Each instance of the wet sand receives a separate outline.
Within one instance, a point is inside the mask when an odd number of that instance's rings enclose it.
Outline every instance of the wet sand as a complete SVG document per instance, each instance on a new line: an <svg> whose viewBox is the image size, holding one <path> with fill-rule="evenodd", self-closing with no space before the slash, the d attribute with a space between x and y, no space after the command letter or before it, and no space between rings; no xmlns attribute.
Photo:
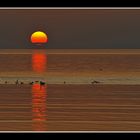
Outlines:
<svg viewBox="0 0 140 140"><path fill-rule="evenodd" d="M39 90L37 86L34 90L33 90L31 85L0 85L0 94L1 92L0 101L0 130L3 131L114 131L128 130L131 131L135 130L140 130L140 96L139 92L140 90L140 86L136 85L129 86L127 85L68 85L46 85L45 90Z"/></svg>

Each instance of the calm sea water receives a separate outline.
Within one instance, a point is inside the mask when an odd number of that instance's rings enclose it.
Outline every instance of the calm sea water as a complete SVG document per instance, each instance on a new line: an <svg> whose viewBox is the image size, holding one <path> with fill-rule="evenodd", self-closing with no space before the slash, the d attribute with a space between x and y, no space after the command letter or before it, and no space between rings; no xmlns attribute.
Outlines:
<svg viewBox="0 0 140 140"><path fill-rule="evenodd" d="M82 84L90 84L94 79L102 83L129 84L140 84L140 65L139 61L140 57L140 54L130 53L118 53L114 54L108 53L103 54L97 53L90 54L84 53L79 54L73 53L67 54L63 53L47 54L46 52L42 52L26 53L20 53L23 51L19 51L15 53L0 53L0 83L3 83L4 81L8 81L11 83L17 80L17 77L21 81L28 83L33 80L44 80L49 83L53 84L58 83L62 83L65 81L75 84L77 83Z"/></svg>
<svg viewBox="0 0 140 140"><path fill-rule="evenodd" d="M0 85L0 130L3 131L88 131L117 130L140 130L140 86L116 85L94 85L96 86L88 85L48 85L41 87L37 84L33 85Z"/></svg>
<svg viewBox="0 0 140 140"><path fill-rule="evenodd" d="M139 62L140 54L63 54L49 54L36 52L36 53L19 53L14 54L2 53L0 55L0 123L0 130L5 131L46 131L67 131L74 130L72 131L105 130L140 130L140 91L139 80L137 85L124 85L116 84L112 85L108 84L98 84L92 85L88 83L80 85L81 84L47 84L44 86L40 86L38 82L34 83L33 85L27 84L19 84L17 85L8 83L2 84L2 82L7 82L12 77L21 76L21 80L25 78L25 77L35 81L34 76L38 75L43 79L48 73L50 78L52 77L58 81L64 78L64 76L69 77L78 75L80 77L89 75L104 76L115 75L116 77L125 75L126 77L131 79L132 74L133 76L138 77L140 73L140 64ZM7 78L6 81L2 81L3 77ZM54 76L59 74L59 78Z"/></svg>
<svg viewBox="0 0 140 140"><path fill-rule="evenodd" d="M121 72L121 73L130 72L136 72L136 73L140 71L140 65L139 61L140 57L140 54L89 54L51 54L35 53L33 54L0 54L0 72L28 72L30 71L45 72L43 71L50 72L64 73L68 74L81 72L84 73L101 72L99 73L106 72L112 72L116 73Z"/></svg>

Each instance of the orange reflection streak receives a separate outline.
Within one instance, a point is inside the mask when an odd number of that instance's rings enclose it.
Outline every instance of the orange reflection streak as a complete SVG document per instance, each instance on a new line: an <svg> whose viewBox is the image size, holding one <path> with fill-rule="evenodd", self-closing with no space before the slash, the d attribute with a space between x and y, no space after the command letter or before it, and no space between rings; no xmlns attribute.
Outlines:
<svg viewBox="0 0 140 140"><path fill-rule="evenodd" d="M34 53L32 56L32 65L33 71L38 73L42 73L46 71L47 61L47 55L42 53Z"/></svg>
<svg viewBox="0 0 140 140"><path fill-rule="evenodd" d="M46 129L47 113L46 114L47 109L46 105L47 93L47 88L46 84L45 86L40 86L40 84L36 84L32 85L32 107L33 123L33 129L36 131L45 131Z"/></svg>
<svg viewBox="0 0 140 140"><path fill-rule="evenodd" d="M33 126L33 130L38 131L45 131L46 129L47 113L46 101L47 99L47 86L45 85L41 85L38 83L34 83L32 86L32 114ZM44 77L44 72L46 72L47 64L47 55L42 52L37 52L39 51L32 53L32 68L34 72L42 74L42 77Z"/></svg>

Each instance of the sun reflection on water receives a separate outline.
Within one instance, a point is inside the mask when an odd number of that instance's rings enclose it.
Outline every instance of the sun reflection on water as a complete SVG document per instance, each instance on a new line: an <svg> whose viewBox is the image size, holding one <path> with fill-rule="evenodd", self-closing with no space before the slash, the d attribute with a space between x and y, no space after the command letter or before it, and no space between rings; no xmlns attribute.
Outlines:
<svg viewBox="0 0 140 140"><path fill-rule="evenodd" d="M34 83L32 86L32 113L33 129L35 131L43 131L47 130L46 126L47 116L47 103L46 105L47 99L47 85L41 85L38 83ZM47 55L43 53L37 53L37 52L32 54L32 66L33 72L41 74L43 78L44 75L43 75L46 70L47 62Z"/></svg>
<svg viewBox="0 0 140 140"><path fill-rule="evenodd" d="M43 53L34 53L32 56L32 68L34 72L38 73L42 73L46 71L47 61L47 55Z"/></svg>
<svg viewBox="0 0 140 140"><path fill-rule="evenodd" d="M47 130L46 129L47 114L47 110L46 103L47 95L46 90L47 92L47 88L46 84L45 86L40 86L40 84L35 84L33 85L32 86L32 107L33 123L33 129L37 131Z"/></svg>

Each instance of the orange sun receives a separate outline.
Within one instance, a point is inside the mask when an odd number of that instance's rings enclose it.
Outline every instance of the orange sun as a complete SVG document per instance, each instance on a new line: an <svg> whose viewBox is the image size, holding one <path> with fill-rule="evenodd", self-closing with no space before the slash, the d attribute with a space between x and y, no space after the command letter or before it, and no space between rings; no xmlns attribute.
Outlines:
<svg viewBox="0 0 140 140"><path fill-rule="evenodd" d="M48 42L48 38L47 34L41 31L38 31L34 32L31 36L31 42L34 43L47 43Z"/></svg>

